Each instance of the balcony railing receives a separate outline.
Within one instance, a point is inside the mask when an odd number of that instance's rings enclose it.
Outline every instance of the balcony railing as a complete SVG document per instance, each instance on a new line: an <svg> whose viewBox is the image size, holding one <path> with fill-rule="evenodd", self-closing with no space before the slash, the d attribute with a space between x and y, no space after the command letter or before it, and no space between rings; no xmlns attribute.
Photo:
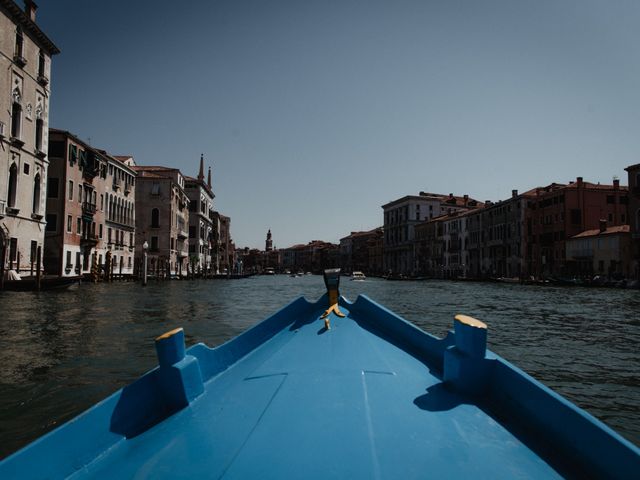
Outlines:
<svg viewBox="0 0 640 480"><path fill-rule="evenodd" d="M96 210L96 204L91 203L86 201L82 203L82 208L83 214L91 215L95 214Z"/></svg>

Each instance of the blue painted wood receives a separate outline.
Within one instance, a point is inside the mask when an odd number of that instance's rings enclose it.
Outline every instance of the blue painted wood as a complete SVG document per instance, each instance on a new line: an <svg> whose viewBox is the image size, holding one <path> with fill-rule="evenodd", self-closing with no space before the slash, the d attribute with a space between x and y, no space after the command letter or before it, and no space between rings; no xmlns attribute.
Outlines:
<svg viewBox="0 0 640 480"><path fill-rule="evenodd" d="M331 330L326 330L320 316L329 305L326 295L313 304L301 298L234 339L214 349L199 343L184 351L184 336L174 334L166 344L157 345L159 366L125 388L0 463L0 478L64 478L70 476L108 478L175 478L179 477L226 478L556 478L569 477L636 478L640 468L640 450L608 427L482 346L482 332L466 332L461 326L441 340L426 333L362 295L354 303L339 299L344 318L331 314Z"/></svg>

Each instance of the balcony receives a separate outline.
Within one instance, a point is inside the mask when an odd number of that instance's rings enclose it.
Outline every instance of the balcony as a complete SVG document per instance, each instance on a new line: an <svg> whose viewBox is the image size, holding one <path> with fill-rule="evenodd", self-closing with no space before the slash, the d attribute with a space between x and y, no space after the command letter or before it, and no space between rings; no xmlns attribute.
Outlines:
<svg viewBox="0 0 640 480"><path fill-rule="evenodd" d="M187 239L188 237L188 232L182 229L179 229L177 234L178 238Z"/></svg>
<svg viewBox="0 0 640 480"><path fill-rule="evenodd" d="M34 153L36 157L42 160L46 158L47 154L43 151L37 148Z"/></svg>
<svg viewBox="0 0 640 480"><path fill-rule="evenodd" d="M121 181L119 180L114 179L113 181L112 188L114 191L120 189L121 187Z"/></svg>
<svg viewBox="0 0 640 480"><path fill-rule="evenodd" d="M88 215L92 216L95 214L96 210L96 204L84 201L82 205L82 211L84 215Z"/></svg>
<svg viewBox="0 0 640 480"><path fill-rule="evenodd" d="M9 140L12 145L18 148L21 148L23 145L24 147L25 142L19 138L15 136L11 136Z"/></svg>
<svg viewBox="0 0 640 480"><path fill-rule="evenodd" d="M37 82L42 86L45 87L48 85L49 81L48 77L42 74L39 74L37 78Z"/></svg>
<svg viewBox="0 0 640 480"><path fill-rule="evenodd" d="M14 63L20 67L22 68L27 64L27 60L26 59L23 55L16 53L13 58Z"/></svg>
<svg viewBox="0 0 640 480"><path fill-rule="evenodd" d="M95 235L86 235L88 236L83 236L80 241L80 245L83 247L88 247L92 248L96 246L99 242L99 238Z"/></svg>
<svg viewBox="0 0 640 480"><path fill-rule="evenodd" d="M131 194L131 184L127 183L125 183L124 192L125 195L129 195L130 192Z"/></svg>

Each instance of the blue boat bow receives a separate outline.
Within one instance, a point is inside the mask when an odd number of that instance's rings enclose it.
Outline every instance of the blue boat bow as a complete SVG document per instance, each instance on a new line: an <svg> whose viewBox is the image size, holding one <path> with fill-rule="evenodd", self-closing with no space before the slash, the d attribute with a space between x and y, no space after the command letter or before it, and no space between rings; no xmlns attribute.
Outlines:
<svg viewBox="0 0 640 480"><path fill-rule="evenodd" d="M312 304L302 297L229 342L212 349L200 343L185 350L183 329L177 329L156 339L159 366L71 421L4 460L0 465L0 478L60 478L68 477L133 478L494 478L636 478L640 469L640 450L611 429L498 356L486 350L486 324L460 315L454 321L454 331L441 339L428 334L363 295L352 303L338 295L339 273L329 272L326 277L328 293Z"/></svg>

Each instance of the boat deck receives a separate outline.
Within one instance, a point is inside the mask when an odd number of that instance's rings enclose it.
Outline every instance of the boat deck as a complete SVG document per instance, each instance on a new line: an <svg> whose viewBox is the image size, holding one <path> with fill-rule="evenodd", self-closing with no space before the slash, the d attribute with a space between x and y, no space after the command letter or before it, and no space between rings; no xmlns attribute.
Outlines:
<svg viewBox="0 0 640 480"><path fill-rule="evenodd" d="M106 478L148 477L153 478L364 478L555 478L561 476L526 445L479 407L442 387L441 378L428 365L374 332L366 320L340 306L347 318L331 317L331 329L326 330L320 316L324 309L316 305L256 349L204 384L205 391L188 406L141 434L120 442L80 470L78 474Z"/></svg>

